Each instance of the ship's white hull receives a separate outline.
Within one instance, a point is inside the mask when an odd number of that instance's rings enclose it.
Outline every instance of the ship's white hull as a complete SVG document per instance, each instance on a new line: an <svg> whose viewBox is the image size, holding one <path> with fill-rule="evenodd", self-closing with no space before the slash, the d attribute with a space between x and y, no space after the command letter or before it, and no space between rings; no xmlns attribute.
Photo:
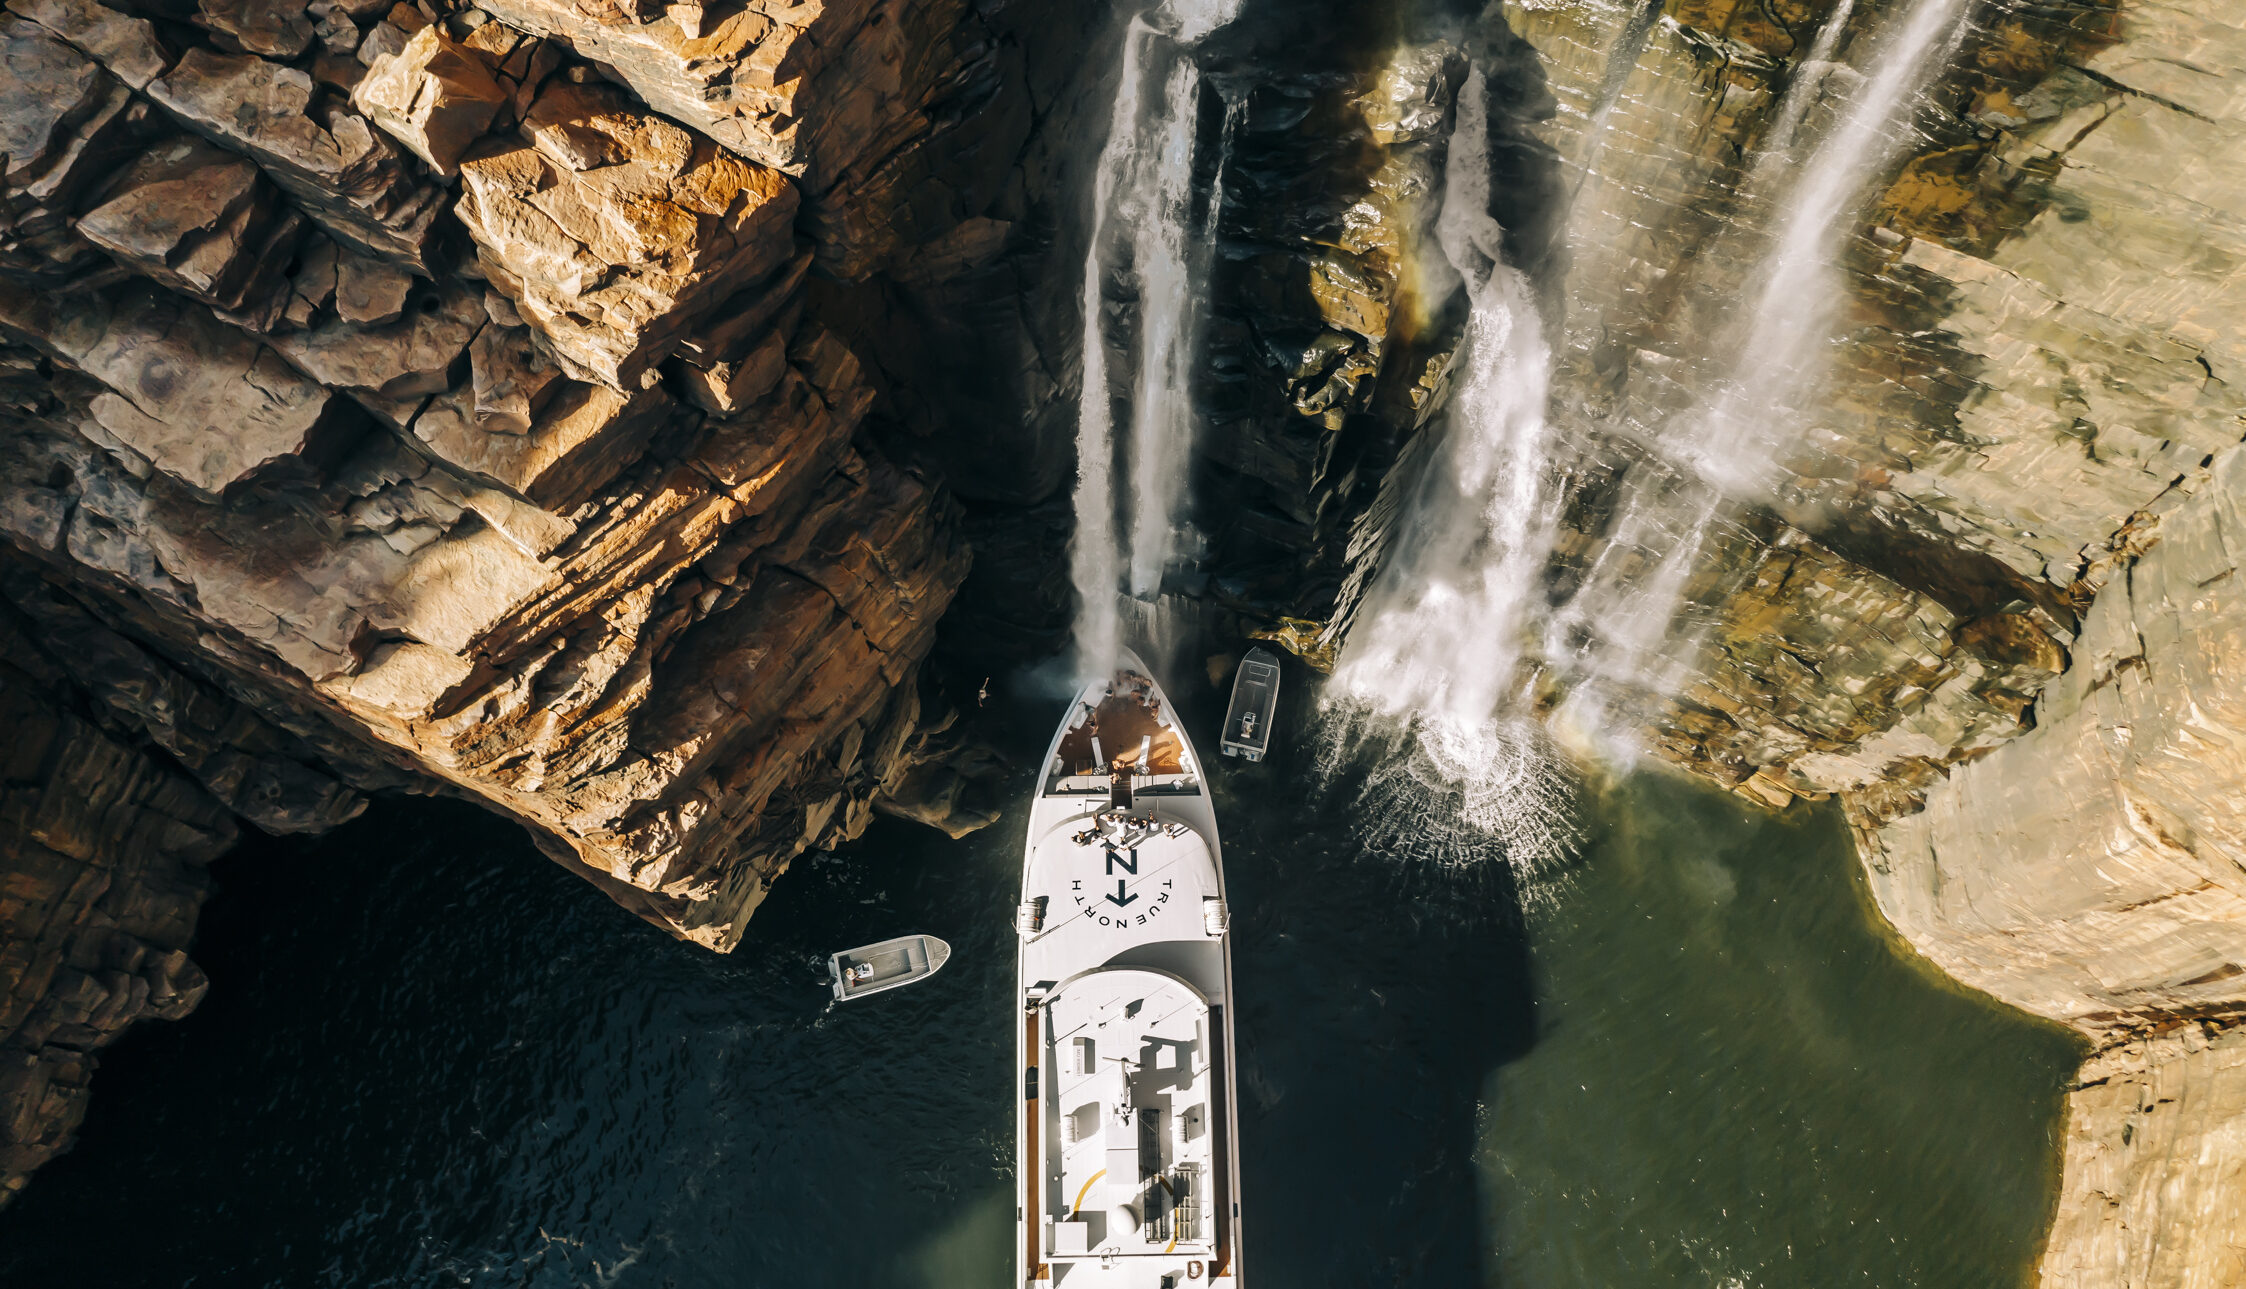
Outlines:
<svg viewBox="0 0 2246 1289"><path fill-rule="evenodd" d="M1083 1289L1236 1289L1240 1282L1239 1151L1229 933L1216 820L1200 763L1151 674L1132 656L1113 679L1088 686L1072 704L1045 757L1030 815L1023 874L1015 1029L1017 1052L1018 1265L1021 1282Z"/></svg>

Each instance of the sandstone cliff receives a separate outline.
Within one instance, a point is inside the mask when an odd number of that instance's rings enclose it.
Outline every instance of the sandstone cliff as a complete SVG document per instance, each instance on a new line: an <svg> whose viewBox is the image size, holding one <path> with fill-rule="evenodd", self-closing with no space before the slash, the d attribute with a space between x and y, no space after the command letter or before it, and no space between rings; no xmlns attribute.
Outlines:
<svg viewBox="0 0 2246 1289"><path fill-rule="evenodd" d="M136 1014L192 1007L183 957L199 889L187 869L222 848L235 815L267 830L318 830L350 817L367 791L450 791L519 819L555 860L671 933L723 951L794 855L856 835L877 805L957 831L987 819L964 806L918 674L969 562L955 507L928 473L882 449L867 419L889 384L860 355L887 336L820 300L910 271L932 291L959 274L941 245L981 235L1029 140L1030 94L1010 21L953 0L697 7L13 0L0 18L0 570L24 730L25 831L10 856L11 1033L26 1052L86 1053ZM12 1177L68 1138L91 1061L50 1054L11 1103ZM38 824L37 808L98 787L116 819ZM101 970L156 983L106 1004ZM69 676L77 706L37 699L48 672ZM154 839L140 817L178 816L199 831ZM127 912L166 890L161 928Z"/></svg>
<svg viewBox="0 0 2246 1289"><path fill-rule="evenodd" d="M964 827L916 679L947 611L954 648L1037 655L1063 638L1083 138L1104 110L1098 31L1064 6L901 0L776 4L162 0L8 0L0 21L0 591L7 704L31 738L10 777L6 987L6 1185L68 1140L95 1048L133 1016L190 1008L196 871L241 819L273 832L331 827L374 791L452 791L521 820L556 860L673 934L723 950L794 855L855 834L875 806ZM1838 359L1761 497L1726 511L1685 589L1705 652L1686 689L1633 712L1665 755L1762 802L1844 795L1883 911L1917 950L1970 984L2084 1031L2100 1046L2073 1101L2062 1209L2043 1273L2051 1285L2222 1283L2238 1188L2193 1160L2231 1158L2243 1118L2237 1020L2246 999L2238 571L2246 552L2242 290L2246 33L2237 21L2151 0L2071 0L1986 13L1849 246ZM1823 2L1507 5L1496 22L1382 27L1409 6L1327 25L1251 12L1210 51L1206 120L1229 131L1205 377L1197 569L1167 589L1219 627L1277 627L1314 656L1340 639L1422 461L1462 331L1460 300L1422 272L1426 224L1468 60L1489 75L1501 220L1546 300L1558 362L1556 414L1579 454L1554 582L1564 588L1613 544L1618 476L1644 454L1641 430L1702 393L1693 358L1770 216L1748 192L1749 160L1804 65ZM1899 6L1860 4L1853 39Z"/></svg>
<svg viewBox="0 0 2246 1289"><path fill-rule="evenodd" d="M1767 485L1717 513L1683 588L1679 627L1699 651L1682 684L1626 692L1620 709L1666 757L1765 804L1841 795L1857 823L1878 903L1911 946L1968 984L2080 1030L2099 1048L2073 1101L2061 1214L2042 1274L2048 1284L2216 1284L2246 1275L2222 1237L2238 1228L2235 1186L2215 1165L2239 1131L2234 1025L2246 1000L2246 860L2236 802L2246 799L2235 594L2246 399L2238 299L2246 253L2246 192L2236 181L2246 89L2246 30L2235 18L2162 3L2084 1L1979 12L1949 70L1911 109L1910 137L1848 237L1835 311L1839 341L1812 398L1764 412L1786 426ZM1289 613L1324 620L1281 633L1315 661L1348 631L1356 593L1381 554L1448 388L1459 331L1444 299L1411 280L1426 208L1464 58L1488 70L1500 209L1517 261L1542 287L1556 358L1553 412L1569 461L1563 534L1547 583L1563 597L1604 560L1658 564L1659 542L1636 547L1617 514L1625 483L1676 411L1709 397L1724 369L1706 351L1739 305L1774 216L1748 179L1789 87L1851 74L1804 59L1833 5L1508 3L1501 19L1327 82L1300 101L1340 138L1355 112L1357 173L1406 177L1372 184L1323 243L1348 256L1367 304L1310 291L1272 318L1322 316L1335 333L1304 350L1342 391L1242 362L1226 396L1263 439L1288 423L1267 392L1276 383L1326 435L1277 452L1220 424L1210 455L1261 480L1247 516L1261 543L1230 545L1210 595L1253 621ZM1290 602L1237 596L1242 570L1226 562L1324 571ZM1856 5L1838 47L1870 42L1905 5ZM1430 129L1383 132L1389 101ZM1565 664L1541 672L1547 702L1571 685Z"/></svg>
<svg viewBox="0 0 2246 1289"><path fill-rule="evenodd" d="M2238 1181L2226 1172L2242 1125L2234 1023L2246 1001L2245 737L2236 582L2246 484L2246 331L2237 323L2246 202L2230 160L2246 142L2246 28L2212 13L2127 1L1992 11L1914 118L1917 139L1849 247L1842 343L1820 399L1795 411L1777 487L1719 527L1689 588L1688 618L1707 623L1703 663L1675 701L1642 714L1664 753L1757 799L1845 795L1880 907L1911 946L1966 983L2083 1031L2099 1048L2071 1102L2061 1213L2041 1273L2048 1285L2213 1285L2237 1279ZM1572 434L1619 441L1677 399L1707 307L1738 281L1734 247L1768 215L1743 200L1744 162L1799 61L1822 11L1673 4L1643 28L1596 6L1520 6L1509 17L1543 56L1561 110L1543 133L1577 174L1559 400ZM1589 560L1602 542L1595 478L1584 488L1572 560Z"/></svg>

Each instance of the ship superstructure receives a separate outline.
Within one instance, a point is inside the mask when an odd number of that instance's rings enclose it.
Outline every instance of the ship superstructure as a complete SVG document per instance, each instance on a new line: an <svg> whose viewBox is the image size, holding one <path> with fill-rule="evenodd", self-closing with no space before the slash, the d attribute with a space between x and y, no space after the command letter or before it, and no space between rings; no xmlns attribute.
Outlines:
<svg viewBox="0 0 2246 1289"><path fill-rule="evenodd" d="M1239 1204L1228 911L1214 814L1200 764L1170 704L1143 663L1128 654L1113 674L1080 690L1046 754L1031 815L1017 928L1020 934L1018 1039L1022 1071L1018 1140L1021 1279L1079 1289L1170 1289L1213 1284L1236 1289L1239 1281Z"/></svg>

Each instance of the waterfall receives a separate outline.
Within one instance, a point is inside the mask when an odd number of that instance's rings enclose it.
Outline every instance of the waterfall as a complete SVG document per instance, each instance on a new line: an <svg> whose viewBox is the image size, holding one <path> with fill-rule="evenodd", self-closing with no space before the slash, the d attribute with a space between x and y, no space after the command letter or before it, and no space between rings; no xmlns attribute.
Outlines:
<svg viewBox="0 0 2246 1289"><path fill-rule="evenodd" d="M1121 649L1123 626L1117 596L1153 597L1174 553L1195 428L1190 389L1197 338L1197 294L1205 280L1222 182L1203 221L1192 219L1195 137L1202 80L1190 46L1231 21L1241 0L1167 0L1151 13L1131 19L1124 35L1123 62L1107 138L1095 169L1093 226L1081 283L1084 326L1078 434L1077 526L1070 567L1080 603L1077 642L1080 667L1098 670ZM1135 369L1131 376L1128 432L1118 444L1103 305L1111 258L1126 265L1137 294ZM1128 498L1117 496L1115 462L1119 446L1130 464ZM1127 502L1128 519L1119 525L1118 510ZM1236 114L1227 112L1227 144Z"/></svg>
<svg viewBox="0 0 2246 1289"><path fill-rule="evenodd" d="M1791 161L1794 138L1833 66L1833 58L1841 38L1853 14L1854 0L1840 0L1821 26L1805 56L1799 60L1768 132L1761 141L1755 166L1746 185L1749 191L1760 191L1768 186L1777 168Z"/></svg>
<svg viewBox="0 0 2246 1289"><path fill-rule="evenodd" d="M1489 125L1480 69L1461 88L1436 234L1444 259L1465 282L1471 313L1454 368L1455 394L1342 654L1329 691L1330 769L1361 748L1378 753L1366 791L1391 843L1454 853L1461 828L1494 840L1527 872L1566 849L1565 785L1544 750L1528 691L1538 662L1573 691L1559 716L1610 731L1619 695L1674 692L1683 682L1697 643L1675 635L1675 617L1724 502L1770 488L1795 408L1816 390L1841 288L1837 254L1865 190L1896 157L1904 108L1943 67L1961 39L1966 0L1915 0L1871 53L1868 70L1803 156L1798 144L1829 81L1853 2L1844 0L1814 38L1743 184L1742 209L1771 211L1766 243L1753 254L1742 321L1713 335L1696 365L1704 400L1645 433L1647 457L1624 474L1617 513L1601 553L1576 591L1554 610L1547 583L1565 501L1563 445L1548 417L1552 359L1530 285L1503 257L1504 231L1489 215Z"/></svg>
<svg viewBox="0 0 2246 1289"><path fill-rule="evenodd" d="M1435 230L1445 260L1466 282L1472 312L1456 363L1456 389L1434 458L1427 462L1334 675L1337 690L1389 716L1415 714L1459 726L1480 726L1510 703L1527 620L1540 598L1540 582L1556 522L1555 489L1548 475L1552 433L1546 414L1551 361L1530 287L1518 270L1502 260L1504 230L1489 215L1489 162L1482 76L1477 69L1465 81L1445 173L1443 205Z"/></svg>
<svg viewBox="0 0 2246 1289"><path fill-rule="evenodd" d="M1764 491L1789 419L1767 415L1768 408L1788 408L1813 391L1822 375L1820 359L1834 332L1836 302L1843 293L1836 260L1867 188L1895 158L1904 143L1904 110L1943 68L1962 37L1968 0L1916 0L1897 30L1874 53L1866 80L1829 132L1798 167L1784 167L1779 159L1810 105L1789 92L1779 123L1787 133L1764 151L1773 170L1790 169L1791 186L1780 207L1775 240L1763 263L1744 334L1720 348L1735 356L1708 411L1688 423L1687 460L1705 482L1735 494ZM1815 77L1823 69L1804 67L1802 73ZM1832 22L1824 33L1838 37Z"/></svg>
<svg viewBox="0 0 2246 1289"><path fill-rule="evenodd" d="M1782 454L1798 432L1801 405L1818 390L1843 288L1837 257L1865 192L1901 150L1906 106L1939 74L1962 39L1969 0L1916 0L1872 52L1867 73L1805 157L1795 156L1797 137L1835 70L1830 63L1851 14L1851 0L1843 0L1819 32L1782 100L1743 185L1742 208L1774 212L1769 239L1745 285L1750 306L1708 346L1700 367L1708 394L1702 403L1656 426L1647 443L1664 469L1632 468L1608 540L1576 594L1551 618L1544 644L1546 656L1584 681L1570 700L1572 722L1594 730L1614 724L1611 708L1626 694L1666 694L1681 688L1697 647L1674 630L1698 556L1730 499L1767 495L1776 487Z"/></svg>
<svg viewBox="0 0 2246 1289"><path fill-rule="evenodd" d="M1461 825L1500 840L1513 863L1530 867L1563 849L1566 829L1553 820L1565 793L1519 696L1523 647L1543 604L1542 577L1557 527L1559 490L1551 469L1553 431L1546 415L1552 361L1531 288L1519 270L1503 260L1505 232L1491 215L1488 127L1483 74L1476 68L1461 87L1436 233L1444 259L1465 282L1472 308L1455 369L1456 388L1434 456L1426 463L1336 668L1328 698L1342 748L1370 739L1390 745L1372 786L1384 798L1372 812L1398 841L1449 850L1445 837Z"/></svg>

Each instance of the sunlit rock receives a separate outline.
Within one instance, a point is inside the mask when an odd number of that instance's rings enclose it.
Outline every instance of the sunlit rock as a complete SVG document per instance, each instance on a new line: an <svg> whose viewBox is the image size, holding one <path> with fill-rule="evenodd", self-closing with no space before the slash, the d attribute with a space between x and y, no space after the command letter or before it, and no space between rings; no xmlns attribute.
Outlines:
<svg viewBox="0 0 2246 1289"><path fill-rule="evenodd" d="M479 293L466 284L448 282L442 287L414 279L394 322L369 325L352 322L343 312L350 304L345 292L352 275L339 269L336 289L337 315L306 330L274 335L271 343L288 362L323 385L349 395L388 424L401 428L410 422L424 398L450 389L466 372L467 348L487 319ZM374 316L389 312L382 305Z"/></svg>
<svg viewBox="0 0 2246 1289"><path fill-rule="evenodd" d="M768 274L791 254L796 192L784 175L743 161L661 118L634 111L620 91L561 80L550 85L528 111L519 138L481 143L462 163L463 196L457 211L476 241L485 272L573 375L624 391L636 390L696 322L735 290Z"/></svg>
<svg viewBox="0 0 2246 1289"><path fill-rule="evenodd" d="M146 151L89 198L93 205L76 223L79 233L143 275L219 310L245 315L256 330L267 330L285 303L287 271L305 227L303 218L285 205L250 160L184 135Z"/></svg>
<svg viewBox="0 0 2246 1289"><path fill-rule="evenodd" d="M145 287L130 285L102 293L80 293L58 300L22 293L10 298L0 292L0 328L100 382L104 390L92 398L89 411L94 441L147 464L207 497L272 467L319 458L328 446L321 431L331 425L328 391L294 372L275 352L211 317L207 310Z"/></svg>
<svg viewBox="0 0 2246 1289"><path fill-rule="evenodd" d="M675 402L658 386L626 396L603 386L556 378L545 381L535 404L510 397L493 413L488 368L478 364L476 384L432 401L412 425L413 434L446 462L551 509L566 512L607 483L644 451L648 442L677 411ZM499 329L489 327L478 339L477 354L484 353L484 340Z"/></svg>
<svg viewBox="0 0 2246 1289"><path fill-rule="evenodd" d="M456 172L457 161L509 101L508 93L495 81L477 54L429 26L414 34L398 53L376 59L353 91L352 103L439 173L449 178Z"/></svg>
<svg viewBox="0 0 2246 1289"><path fill-rule="evenodd" d="M823 0L801 5L755 0L709 25L701 8L670 14L663 7L629 1L591 22L563 0L500 0L491 11L516 28L567 41L581 57L610 66L652 107L686 124L739 155L807 180L820 190L871 141L885 101L901 89L898 65L905 56L901 26L892 17L872 22L881 6L873 0Z"/></svg>
<svg viewBox="0 0 2246 1289"><path fill-rule="evenodd" d="M325 106L314 120L314 83L307 73L249 55L229 56L192 49L166 77L150 83L147 94L185 126L223 147L248 155L330 235L364 253L395 261L427 276L430 230L443 205L439 192L415 179L394 145L360 116Z"/></svg>

